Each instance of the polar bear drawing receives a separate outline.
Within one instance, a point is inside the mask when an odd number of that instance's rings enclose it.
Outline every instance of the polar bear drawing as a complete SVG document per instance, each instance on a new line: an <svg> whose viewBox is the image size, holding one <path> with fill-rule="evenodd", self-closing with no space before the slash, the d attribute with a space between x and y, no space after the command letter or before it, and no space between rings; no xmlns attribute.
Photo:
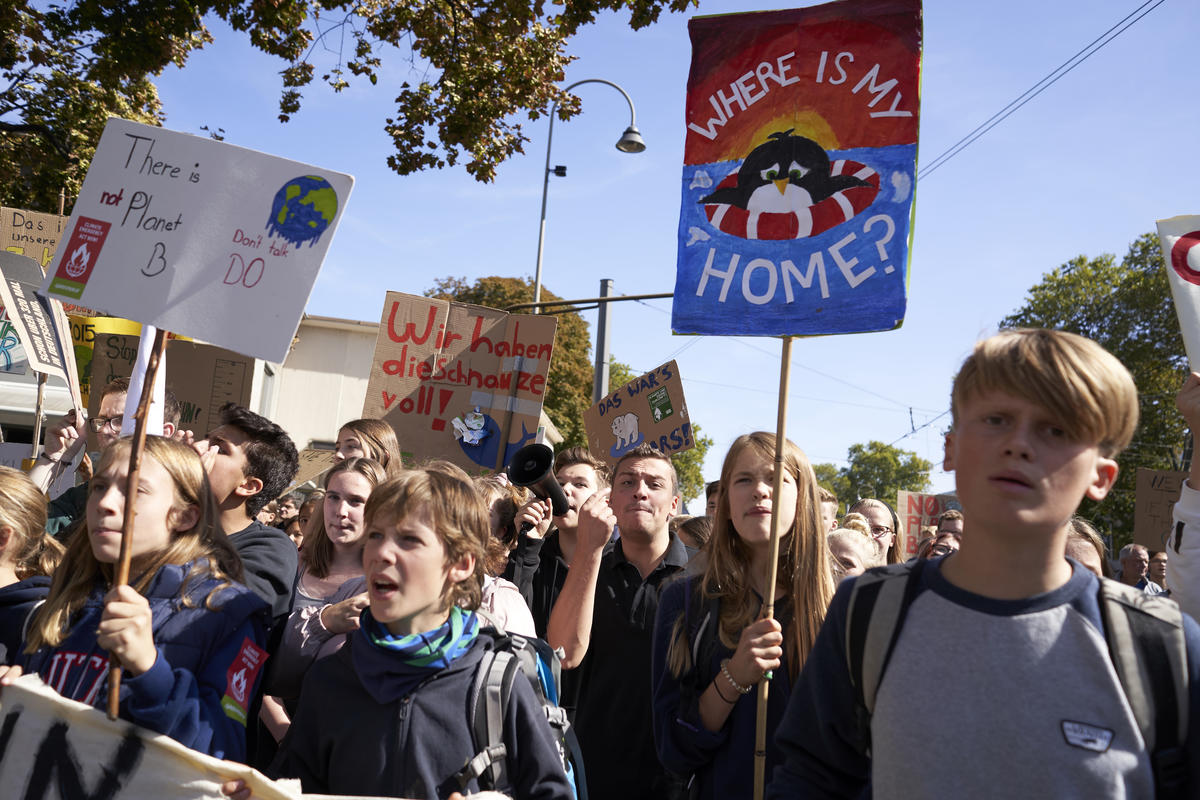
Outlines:
<svg viewBox="0 0 1200 800"><path fill-rule="evenodd" d="M617 436L618 440L614 450L620 451L635 445L639 439L639 427L637 414L627 413L613 419L611 426L612 433Z"/></svg>

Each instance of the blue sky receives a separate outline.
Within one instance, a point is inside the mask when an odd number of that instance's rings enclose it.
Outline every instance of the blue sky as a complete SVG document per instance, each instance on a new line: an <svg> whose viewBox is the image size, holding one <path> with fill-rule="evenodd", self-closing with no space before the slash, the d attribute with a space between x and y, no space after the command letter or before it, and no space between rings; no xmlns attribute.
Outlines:
<svg viewBox="0 0 1200 800"><path fill-rule="evenodd" d="M1121 254L1159 218L1200 211L1196 180L1195 32L1200 29L1200 3L1168 0L936 172L918 182L907 321L896 331L795 340L786 430L814 462L844 463L848 446L873 439L896 444L934 462L933 488L952 490L954 477L939 469L950 381L976 339L994 331L998 320L1018 307L1041 275L1077 255ZM404 55L393 53L377 86L356 83L341 94L310 86L300 112L287 125L277 122L280 62L252 50L245 38L215 23L216 42L158 80L169 128L198 134L201 125L224 128L226 141L353 174L356 185L308 306L308 313L377 321L387 289L419 294L440 277L533 276L548 121L528 124L526 153L501 166L495 183L480 185L459 168L398 177L385 166L391 143L382 130L397 86L410 75ZM597 83L578 88L584 113L555 129L551 163L568 165L568 178L551 177L543 277L546 287L563 297L595 297L601 278L613 278L617 294L669 293L674 287L685 86L690 57L685 15L665 15L651 28L632 32L625 15L608 14L575 38L566 82L604 77L630 93L648 150L638 155L621 154L613 146L628 122L628 108L618 92ZM920 151L924 165L1140 5L1134 0L1016 0L1001 4L926 0ZM776 338L672 336L669 299L612 306L612 355L643 372L673 358L679 363L691 416L716 443L705 465L706 478L716 478L727 446L740 433L775 427L781 344ZM786 7L785 5L703 1L696 15Z"/></svg>

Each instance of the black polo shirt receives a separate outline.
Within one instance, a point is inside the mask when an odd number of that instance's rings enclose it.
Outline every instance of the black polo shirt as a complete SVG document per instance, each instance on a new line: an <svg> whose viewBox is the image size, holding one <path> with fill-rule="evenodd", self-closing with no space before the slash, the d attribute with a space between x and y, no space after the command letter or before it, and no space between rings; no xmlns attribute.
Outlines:
<svg viewBox="0 0 1200 800"><path fill-rule="evenodd" d="M589 795L594 800L665 800L684 796L682 784L662 767L656 755L652 727L651 647L660 590L670 578L681 573L689 560L681 540L672 535L664 560L643 580L637 568L625 558L621 539L606 546L599 570L589 648L580 666L575 728L583 754Z"/></svg>

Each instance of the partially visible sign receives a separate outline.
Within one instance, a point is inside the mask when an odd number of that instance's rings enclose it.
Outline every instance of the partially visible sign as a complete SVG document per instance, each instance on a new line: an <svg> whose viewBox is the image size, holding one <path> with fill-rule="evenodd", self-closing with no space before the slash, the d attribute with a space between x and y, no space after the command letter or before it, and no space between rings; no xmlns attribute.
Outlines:
<svg viewBox="0 0 1200 800"><path fill-rule="evenodd" d="M91 379L92 373L91 364L94 353L94 346L97 338L103 339L105 334L131 334L137 337L140 333L142 324L121 318L101 316L70 316L69 320L83 402L91 408L90 401ZM104 387L102 382L98 388Z"/></svg>
<svg viewBox="0 0 1200 800"><path fill-rule="evenodd" d="M696 17L689 21L692 50L685 111L686 131L672 328L677 333L729 335L812 335L887 330L901 325L905 312L916 171L922 25L920 0L846 0L798 9Z"/></svg>
<svg viewBox="0 0 1200 800"><path fill-rule="evenodd" d="M646 443L668 456L691 449L695 444L677 364L672 360L631 381L610 394L585 413L584 420L590 452L613 467L623 455L642 443Z"/></svg>
<svg viewBox="0 0 1200 800"><path fill-rule="evenodd" d="M318 481L336 462L334 451L312 448L307 448L299 452L299 464L297 472L291 483L279 496L285 495L311 481Z"/></svg>
<svg viewBox="0 0 1200 800"><path fill-rule="evenodd" d="M19 255L23 255L34 259L43 270L50 262L55 252L68 218L58 215L5 207L0 207L0 249Z"/></svg>
<svg viewBox="0 0 1200 800"><path fill-rule="evenodd" d="M24 375L28 367L28 360L24 347L21 343L16 328L13 324L6 308L0 308L0 372L8 374Z"/></svg>
<svg viewBox="0 0 1200 800"><path fill-rule="evenodd" d="M36 675L26 675L4 688L0 701L0 786L6 787L5 796L44 799L103 798L107 800L225 800L220 789L223 782L242 778L255 797L265 800L295 800L302 797L298 781L271 781L246 765L215 758L190 749L168 737L120 720L112 721L100 710L60 696Z"/></svg>
<svg viewBox="0 0 1200 800"><path fill-rule="evenodd" d="M0 299L9 315L19 341L25 345L25 355L34 371L59 378L66 384L76 407L81 405L78 377L76 373L73 348L70 342L69 326L59 304L35 294L43 276L40 267L33 259L7 252L0 252Z"/></svg>
<svg viewBox="0 0 1200 800"><path fill-rule="evenodd" d="M249 407L255 361L239 353L216 346L189 341L171 340L167 347L167 387L174 392L181 407L180 427L201 434L206 434L220 425L220 408L228 402Z"/></svg>
<svg viewBox="0 0 1200 800"><path fill-rule="evenodd" d="M902 491L898 491L896 510L900 520L901 530L897 532L897 544L905 560L916 556L922 528L936 524L939 516L947 510L961 510L962 507L954 493L937 494Z"/></svg>
<svg viewBox="0 0 1200 800"><path fill-rule="evenodd" d="M1190 366L1193 371L1200 371L1200 216L1178 216L1157 221L1157 225L1163 257L1167 267L1167 274Z"/></svg>
<svg viewBox="0 0 1200 800"><path fill-rule="evenodd" d="M166 385L175 395L181 409L180 428L203 436L220 424L219 410L228 401L244 406L249 405L254 359L226 349L194 342L171 339L168 343L165 357ZM94 346L91 361L91 384L95 389L90 395L88 407L89 417L97 415L102 398L99 391L114 378L131 376L140 340L139 334L96 332L94 336ZM119 329L127 327L119 324L110 326L97 319L98 328ZM94 449L96 443L94 437L90 443Z"/></svg>
<svg viewBox="0 0 1200 800"><path fill-rule="evenodd" d="M66 302L77 303L274 362L283 362L352 187L351 176L208 139L110 117L102 135L59 248L41 290Z"/></svg>
<svg viewBox="0 0 1200 800"><path fill-rule="evenodd" d="M1163 551L1173 527L1173 507L1179 499L1182 485L1189 472L1137 468L1135 487L1135 512L1133 541L1153 551Z"/></svg>
<svg viewBox="0 0 1200 800"><path fill-rule="evenodd" d="M363 418L382 418L394 427L403 452L412 452L418 459L445 458L474 474L504 469L517 449L536 438L558 320L549 315L512 315L490 308L392 292L387 292L362 414Z"/></svg>
<svg viewBox="0 0 1200 800"><path fill-rule="evenodd" d="M27 472L25 462L30 458L30 444L3 441L0 445L0 465ZM46 493L47 497L55 498L75 485L75 464L68 465L61 464L56 478Z"/></svg>

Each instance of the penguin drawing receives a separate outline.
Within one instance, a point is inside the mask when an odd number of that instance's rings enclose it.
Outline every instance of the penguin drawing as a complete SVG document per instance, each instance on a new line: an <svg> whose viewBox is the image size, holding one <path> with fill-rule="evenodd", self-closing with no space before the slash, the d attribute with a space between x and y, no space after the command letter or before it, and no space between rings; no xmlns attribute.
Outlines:
<svg viewBox="0 0 1200 800"><path fill-rule="evenodd" d="M721 186L700 200L700 204L724 204L758 213L793 213L818 204L840 191L858 186L869 186L868 182L849 174L830 175L830 159L824 149L811 139L793 134L793 129L770 134L767 141L751 150L738 170L736 185Z"/></svg>

